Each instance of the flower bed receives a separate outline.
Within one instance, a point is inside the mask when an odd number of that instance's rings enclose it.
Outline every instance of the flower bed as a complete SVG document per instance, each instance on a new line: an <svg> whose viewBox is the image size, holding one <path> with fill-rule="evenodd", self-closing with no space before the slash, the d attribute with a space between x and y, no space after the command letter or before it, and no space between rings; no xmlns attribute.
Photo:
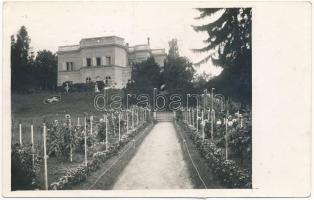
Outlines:
<svg viewBox="0 0 314 200"><path fill-rule="evenodd" d="M73 185L77 184L86 180L87 176L91 173L96 171L100 168L102 163L104 163L110 158L111 158L116 155L120 149L130 142L132 138L133 138L146 127L150 124L146 123L141 126L141 127L122 136L120 141L115 143L114 143L108 147L108 150L94 153L91 160L87 163L87 166L83 164L77 167L67 170L64 176L60 177L59 180L50 184L49 189L56 190L60 190L65 189L70 186Z"/></svg>
<svg viewBox="0 0 314 200"><path fill-rule="evenodd" d="M197 148L200 152L203 157L207 160L210 167L217 178L219 178L225 186L232 188L252 188L252 183L251 174L246 170L241 169L234 161L230 160L225 160L225 152L219 148L211 141L207 139L203 141L202 137L194 131L187 125L181 122L180 124L184 131L191 133L190 137L196 145Z"/></svg>

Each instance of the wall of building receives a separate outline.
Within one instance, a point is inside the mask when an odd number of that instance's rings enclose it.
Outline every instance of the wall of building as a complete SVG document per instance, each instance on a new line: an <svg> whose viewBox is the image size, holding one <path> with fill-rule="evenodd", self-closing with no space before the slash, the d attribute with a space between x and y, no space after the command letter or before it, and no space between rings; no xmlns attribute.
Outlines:
<svg viewBox="0 0 314 200"><path fill-rule="evenodd" d="M74 83L79 83L83 82L81 80L81 75L80 71L59 71L58 74L58 86L61 86L64 82L71 81Z"/></svg>
<svg viewBox="0 0 314 200"><path fill-rule="evenodd" d="M86 66L86 63L84 63L87 57L92 59L92 66L96 66L95 59L93 58L100 57L101 59L101 64L104 65L106 64L106 56L110 56L112 61L112 64L114 64L115 51L113 47L114 46L108 46L104 47L95 47L85 48L81 49L81 57L83 64L83 66Z"/></svg>
<svg viewBox="0 0 314 200"><path fill-rule="evenodd" d="M106 76L110 76L112 83L116 83L117 88L124 88L131 78L131 69L128 63L135 63L144 61L153 54L148 45L138 45L133 47L129 47L123 43L125 39L113 36L114 37L90 38L81 40L80 45L76 45L59 47L58 58L58 83L59 87L64 81L71 81L74 83L85 83L87 77L90 77L93 82L100 80L105 80ZM155 61L161 66L163 66L165 55L160 55L154 55ZM66 71L66 62L74 62L73 71ZM96 61L97 56L101 58L101 66L97 66ZM91 66L87 67L86 58L91 58ZM106 62L106 56L111 56L111 65Z"/></svg>
<svg viewBox="0 0 314 200"><path fill-rule="evenodd" d="M118 47L114 47L115 53L115 65L125 67L128 65L128 56L127 52L124 48Z"/></svg>
<svg viewBox="0 0 314 200"><path fill-rule="evenodd" d="M79 70L82 66L82 61L80 56L80 52L78 51L70 51L68 52L62 52L58 53L58 71L66 71L66 68L65 63L68 62L73 62L74 64L74 70Z"/></svg>
<svg viewBox="0 0 314 200"><path fill-rule="evenodd" d="M154 58L156 63L161 67L165 66L164 65L164 61L166 57L166 55L153 55Z"/></svg>

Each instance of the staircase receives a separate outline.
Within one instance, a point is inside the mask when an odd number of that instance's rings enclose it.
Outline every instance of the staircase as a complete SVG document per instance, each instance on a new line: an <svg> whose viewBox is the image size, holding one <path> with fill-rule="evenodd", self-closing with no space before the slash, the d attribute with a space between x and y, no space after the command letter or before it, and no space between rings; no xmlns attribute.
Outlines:
<svg viewBox="0 0 314 200"><path fill-rule="evenodd" d="M174 116L172 112L156 112L156 118L155 118L157 122L170 122L174 121Z"/></svg>

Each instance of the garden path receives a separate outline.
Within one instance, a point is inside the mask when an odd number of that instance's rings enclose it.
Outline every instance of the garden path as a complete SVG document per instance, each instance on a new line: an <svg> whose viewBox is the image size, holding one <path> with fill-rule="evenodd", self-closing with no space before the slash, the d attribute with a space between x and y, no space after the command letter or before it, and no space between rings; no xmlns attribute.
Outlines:
<svg viewBox="0 0 314 200"><path fill-rule="evenodd" d="M180 145L174 126L172 122L158 122L147 136L139 148L138 151L123 171L119 176L113 188L114 189L192 189L193 187L185 161L184 162L182 151Z"/></svg>

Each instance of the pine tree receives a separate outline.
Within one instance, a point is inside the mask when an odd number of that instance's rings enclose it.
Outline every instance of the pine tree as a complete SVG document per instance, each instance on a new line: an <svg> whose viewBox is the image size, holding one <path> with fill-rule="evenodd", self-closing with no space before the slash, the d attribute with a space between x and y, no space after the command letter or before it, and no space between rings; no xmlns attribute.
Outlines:
<svg viewBox="0 0 314 200"><path fill-rule="evenodd" d="M251 92L252 82L251 73L252 69L251 48L251 17L252 13L251 8L229 8L225 9L215 8L199 8L200 16L196 19L202 19L206 17L212 17L216 15L217 19L207 24L193 27L195 31L206 31L209 37L203 42L207 45L202 48L193 50L196 52L209 52L208 56L201 60L198 65L205 63L211 60L213 64L222 67L223 71L220 76L211 81L211 85L224 91L225 94L243 102L251 104Z"/></svg>

